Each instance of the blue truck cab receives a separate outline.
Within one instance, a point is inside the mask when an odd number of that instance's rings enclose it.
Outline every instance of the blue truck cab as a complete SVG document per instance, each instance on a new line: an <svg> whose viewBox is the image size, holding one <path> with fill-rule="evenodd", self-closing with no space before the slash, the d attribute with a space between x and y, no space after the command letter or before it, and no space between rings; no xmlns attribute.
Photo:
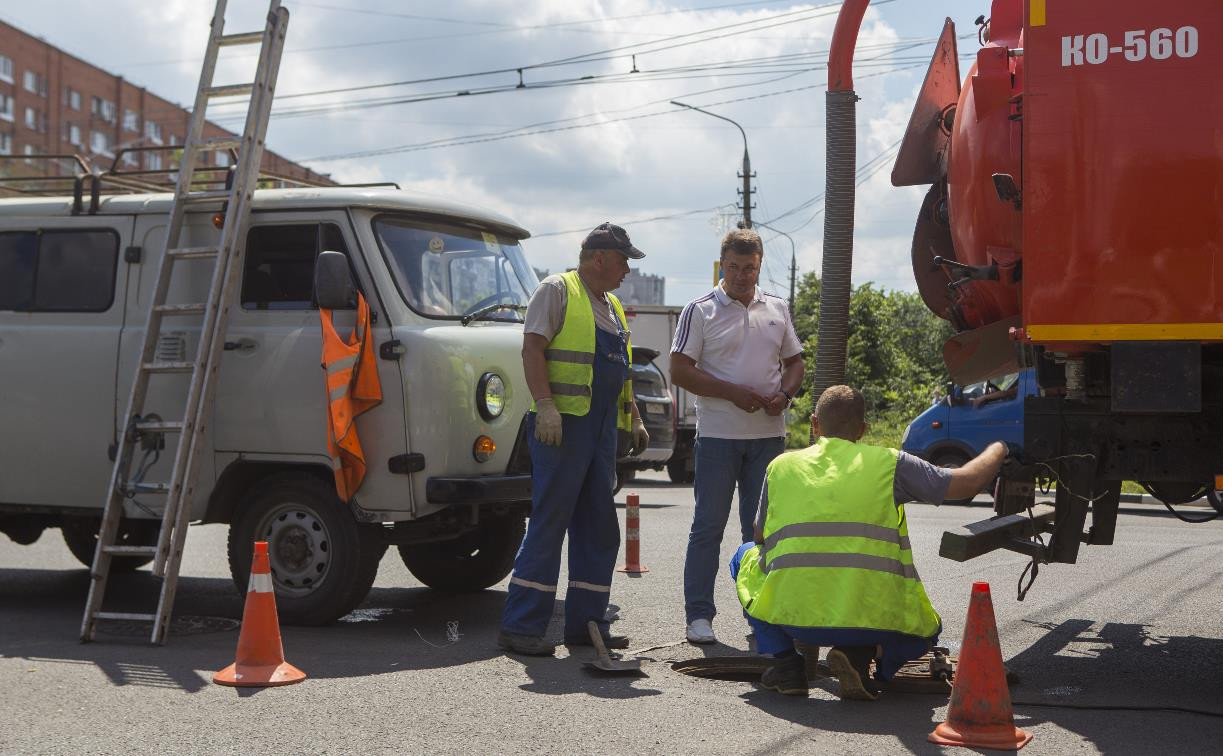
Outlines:
<svg viewBox="0 0 1223 756"><path fill-rule="evenodd" d="M949 392L913 420L902 436L902 450L942 467L959 467L980 453L993 441L1003 441L1023 445L1023 398L1037 394L1035 370L1026 370L988 381L963 386L951 385Z"/></svg>

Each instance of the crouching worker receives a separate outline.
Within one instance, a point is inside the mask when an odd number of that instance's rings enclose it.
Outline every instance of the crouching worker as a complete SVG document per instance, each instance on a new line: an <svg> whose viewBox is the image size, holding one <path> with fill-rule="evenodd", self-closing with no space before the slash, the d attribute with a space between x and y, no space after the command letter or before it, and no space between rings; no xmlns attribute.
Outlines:
<svg viewBox="0 0 1223 756"><path fill-rule="evenodd" d="M1006 455L1006 446L996 442L961 469L941 469L900 451L858 443L866 431L864 398L858 391L844 385L829 387L818 400L812 420L818 440L813 446L781 455L768 466L753 543L742 546L730 564L737 591L755 635L758 653L776 656L777 662L761 676L764 687L789 695L807 695L808 685L804 657L793 648L796 641L807 645L807 654L818 654L820 646L832 646L826 661L839 682L842 699L875 700L880 690L868 670L873 659L878 679L889 680L906 662L922 657L936 642L942 623L928 598L913 563L903 502L970 498L996 475Z"/></svg>

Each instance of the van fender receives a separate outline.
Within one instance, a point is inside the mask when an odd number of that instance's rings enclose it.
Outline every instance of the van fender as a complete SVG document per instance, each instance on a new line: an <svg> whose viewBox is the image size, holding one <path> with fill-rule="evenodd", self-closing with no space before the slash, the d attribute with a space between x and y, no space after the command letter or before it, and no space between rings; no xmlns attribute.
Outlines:
<svg viewBox="0 0 1223 756"><path fill-rule="evenodd" d="M271 476L286 473L295 473L317 477L328 482L335 481L327 461L320 457L310 457L287 460L281 454L272 459L240 455L225 467L208 497L206 509L203 518L203 523L233 523L234 513L261 481Z"/></svg>

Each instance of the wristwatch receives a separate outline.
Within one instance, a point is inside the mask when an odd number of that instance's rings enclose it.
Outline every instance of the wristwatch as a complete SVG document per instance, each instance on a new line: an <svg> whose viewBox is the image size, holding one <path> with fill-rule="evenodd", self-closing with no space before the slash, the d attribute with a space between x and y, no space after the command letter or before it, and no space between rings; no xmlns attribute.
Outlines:
<svg viewBox="0 0 1223 756"><path fill-rule="evenodd" d="M791 405L794 400L794 396L787 391L783 388L779 387L779 389L787 398L788 402L787 406Z"/></svg>

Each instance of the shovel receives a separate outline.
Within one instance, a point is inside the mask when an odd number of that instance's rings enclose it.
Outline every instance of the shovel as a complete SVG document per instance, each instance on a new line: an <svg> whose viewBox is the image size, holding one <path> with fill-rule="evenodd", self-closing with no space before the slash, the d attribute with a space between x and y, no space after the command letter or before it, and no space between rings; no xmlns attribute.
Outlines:
<svg viewBox="0 0 1223 756"><path fill-rule="evenodd" d="M602 632L595 621L588 621L588 630L592 643L597 655L595 659L583 663L584 667L591 668L610 673L636 673L641 671L641 661L637 659L628 660L612 659L604 643Z"/></svg>

